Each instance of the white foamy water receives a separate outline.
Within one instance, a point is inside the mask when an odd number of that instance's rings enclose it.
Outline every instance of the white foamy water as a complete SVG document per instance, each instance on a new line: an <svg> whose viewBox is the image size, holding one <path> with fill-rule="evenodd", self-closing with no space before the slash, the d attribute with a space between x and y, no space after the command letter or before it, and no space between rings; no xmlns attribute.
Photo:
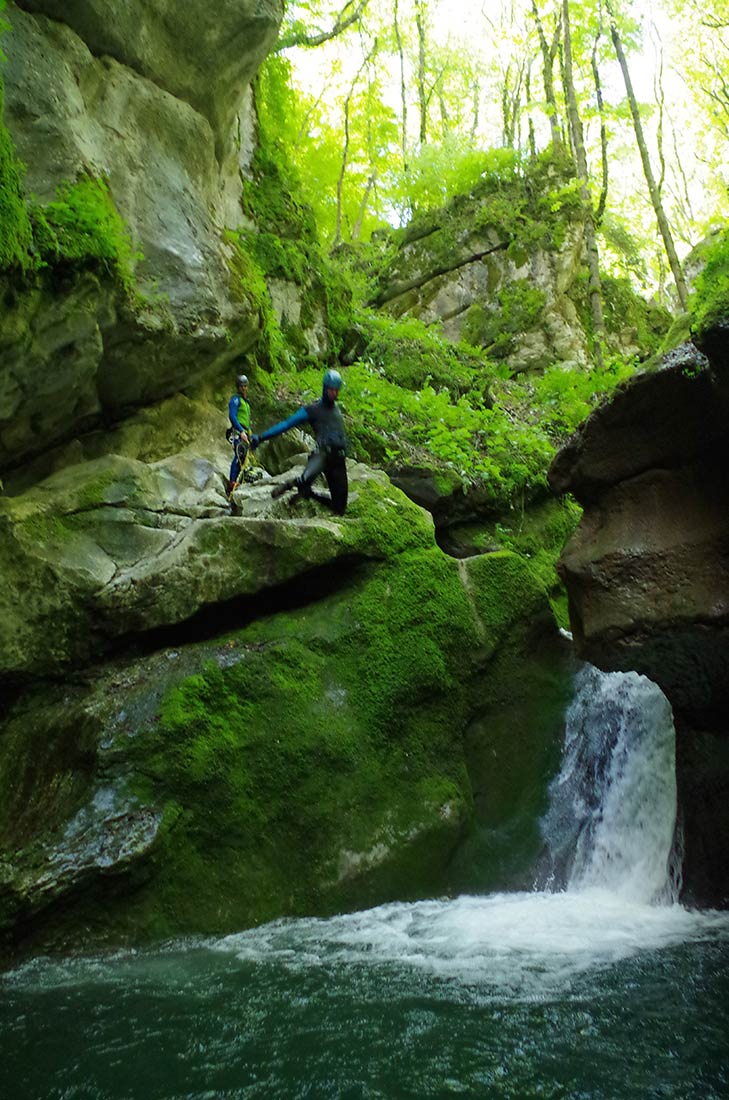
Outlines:
<svg viewBox="0 0 729 1100"><path fill-rule="evenodd" d="M606 676L588 667L579 674L575 699L568 712L562 768L551 786L551 805L543 823L545 842L551 854L550 890L392 904L327 919L286 919L217 940L176 941L164 951L120 953L112 958L37 960L10 976L11 982L51 988L84 981L121 983L159 979L167 987L188 981L187 970L210 951L219 960L283 968L300 974L323 969L325 982L346 969L364 968L376 979L377 968L455 981L494 1001L530 1001L568 992L579 976L642 953L704 940L729 939L729 913L689 911L678 904L675 842L676 798L673 724L669 705L657 687L636 674Z"/></svg>
<svg viewBox="0 0 729 1100"><path fill-rule="evenodd" d="M603 888L635 902L674 901L678 897L680 854L675 847L676 819L675 736L671 707L659 687L636 673L605 674L587 665L578 676L576 696L567 713L562 769L551 787L551 806L544 823L544 834L557 866L557 873L573 890L588 886Z"/></svg>
<svg viewBox="0 0 729 1100"><path fill-rule="evenodd" d="M659 906L627 901L607 891L593 888L565 893L516 893L382 906L368 911L322 920L281 921L217 941L216 950L234 953L241 961L284 964L295 970L337 964L396 965L420 969L434 975L484 987L501 996L530 998L564 990L575 976L593 968L605 966L640 952L729 934L729 916L716 912L691 912L676 904Z"/></svg>
<svg viewBox="0 0 729 1100"><path fill-rule="evenodd" d="M221 940L215 947L247 961L280 961L294 968L341 963L399 964L490 987L513 996L538 996L563 987L575 975L645 951L729 934L729 914L689 911L677 904L675 737L670 706L656 685L635 674L603 674L589 667L579 674L575 699L568 712L562 768L551 788L551 806L543 826L553 859L552 890L392 905L326 920L282 921ZM560 880L565 889L554 891Z"/></svg>

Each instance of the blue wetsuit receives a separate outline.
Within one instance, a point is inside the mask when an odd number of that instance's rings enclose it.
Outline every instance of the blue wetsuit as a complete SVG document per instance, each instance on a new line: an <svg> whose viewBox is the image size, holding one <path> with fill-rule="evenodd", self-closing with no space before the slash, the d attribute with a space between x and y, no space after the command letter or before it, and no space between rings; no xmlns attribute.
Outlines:
<svg viewBox="0 0 729 1100"><path fill-rule="evenodd" d="M342 515L346 509L348 494L348 481L346 467L346 453L347 443L343 416L337 403L328 399L325 392L319 401L300 408L289 418L276 424L254 439L254 445L275 437L295 427L308 423L314 428L317 448L310 454L304 473L296 480L296 486L302 496L311 496L311 484L322 472L327 481L331 496L333 510Z"/></svg>
<svg viewBox="0 0 729 1100"><path fill-rule="evenodd" d="M229 417L233 431L231 439L234 455L230 470L230 484L236 483L240 470L241 462L245 455L244 444L240 444L240 437L243 432L250 440L251 428L251 410L248 401L237 392L231 398L229 402Z"/></svg>

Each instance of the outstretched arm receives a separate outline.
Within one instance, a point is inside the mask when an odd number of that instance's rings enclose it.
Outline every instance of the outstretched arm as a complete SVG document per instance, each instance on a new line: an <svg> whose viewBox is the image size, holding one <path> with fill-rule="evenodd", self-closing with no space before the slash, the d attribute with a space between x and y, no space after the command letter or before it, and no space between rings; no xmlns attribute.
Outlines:
<svg viewBox="0 0 729 1100"><path fill-rule="evenodd" d="M259 435L252 438L256 446L260 443L284 433L292 428L308 422L309 418L308 414L305 408L301 407L289 418L274 425Z"/></svg>

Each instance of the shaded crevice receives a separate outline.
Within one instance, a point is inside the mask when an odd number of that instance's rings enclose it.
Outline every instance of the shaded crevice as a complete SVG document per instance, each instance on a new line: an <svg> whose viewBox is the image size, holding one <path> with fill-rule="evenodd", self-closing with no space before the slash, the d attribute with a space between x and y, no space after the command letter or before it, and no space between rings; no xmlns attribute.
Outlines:
<svg viewBox="0 0 729 1100"><path fill-rule="evenodd" d="M159 650L212 640L234 630L242 630L257 620L277 614L296 611L318 602L355 584L363 572L371 568L372 563L363 561L361 557L344 557L333 563L315 567L291 580L264 590L250 596L238 596L224 602L203 606L191 617L181 622L143 632L123 635L111 643L106 653L106 658L123 655L142 656Z"/></svg>
<svg viewBox="0 0 729 1100"><path fill-rule="evenodd" d="M445 310L438 318L438 322L442 324L467 313L473 304L473 302L469 302L466 304L455 307L451 310Z"/></svg>
<svg viewBox="0 0 729 1100"><path fill-rule="evenodd" d="M0 723L11 713L13 706L29 688L44 685L74 687L84 686L111 662L137 659L149 656L157 652L211 641L237 630L242 630L258 620L278 614L297 611L360 583L364 574L378 563L353 556L313 568L284 583L267 588L251 596L238 596L222 602L204 606L186 620L145 631L132 631L111 639L98 632L93 635L94 658L45 672L36 678L28 675L10 676L0 683Z"/></svg>

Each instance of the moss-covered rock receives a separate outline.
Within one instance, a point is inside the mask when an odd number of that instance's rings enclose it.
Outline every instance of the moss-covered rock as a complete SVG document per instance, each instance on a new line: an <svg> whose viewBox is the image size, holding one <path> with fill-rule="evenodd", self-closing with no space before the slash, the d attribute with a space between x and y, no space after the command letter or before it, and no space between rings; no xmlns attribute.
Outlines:
<svg viewBox="0 0 729 1100"><path fill-rule="evenodd" d="M524 660L536 651L533 624L550 620L546 594L524 560L509 552L458 563L430 545L393 540L388 560L360 567L314 603L295 609L299 594L289 589L290 606L206 643L191 644L112 665L83 687L49 688L36 703L18 702L0 740L0 777L22 790L0 819L0 835L5 853L0 901L5 937L31 944L121 943L190 932L228 931L285 914L322 913L398 898L413 898L480 881L505 885L527 876L546 786L557 757L558 728L534 703L545 677L524 683ZM489 807L490 828L528 838L507 856L502 843L485 836L473 800ZM504 705L519 700L518 752L510 752ZM35 787L33 760L39 736L53 746ZM467 837L479 859L453 858ZM564 688L566 674L560 657L548 666ZM494 744L502 758L498 769L488 766ZM120 844L121 821L127 821L127 845Z"/></svg>
<svg viewBox="0 0 729 1100"><path fill-rule="evenodd" d="M713 328L725 326L729 315L729 233L725 230L708 239L695 250L692 258L694 267L700 268L694 279L693 292L690 297L689 304L692 331L701 347L704 335Z"/></svg>
<svg viewBox="0 0 729 1100"><path fill-rule="evenodd" d="M457 197L448 206L407 228L383 268L374 302L396 317L416 317L428 324L440 321L446 336L454 341L466 340L504 359L512 371L541 368L557 361L583 366L589 361L589 339L569 295L583 268L583 244L580 209L572 165L546 154L506 171L486 175L470 195Z"/></svg>
<svg viewBox="0 0 729 1100"><path fill-rule="evenodd" d="M343 559L379 560L416 546L432 545L433 529L430 518L390 484L385 476L354 465L351 470L352 500L347 516L336 519L318 504L302 505L294 515L285 500L272 501L270 480L247 486L238 495L237 516L233 516L223 493L223 472L210 461L194 455L177 455L151 465L112 454L58 471L24 495L0 499L0 557L4 577L0 626L3 674L29 676L37 666L57 669L88 658L96 646L118 637L184 621L204 607L239 597L254 597L309 570Z"/></svg>
<svg viewBox="0 0 729 1100"><path fill-rule="evenodd" d="M3 121L4 109L4 84L0 76L0 269L22 269L28 265L32 236L32 231L22 191L20 169L16 159L13 143Z"/></svg>

